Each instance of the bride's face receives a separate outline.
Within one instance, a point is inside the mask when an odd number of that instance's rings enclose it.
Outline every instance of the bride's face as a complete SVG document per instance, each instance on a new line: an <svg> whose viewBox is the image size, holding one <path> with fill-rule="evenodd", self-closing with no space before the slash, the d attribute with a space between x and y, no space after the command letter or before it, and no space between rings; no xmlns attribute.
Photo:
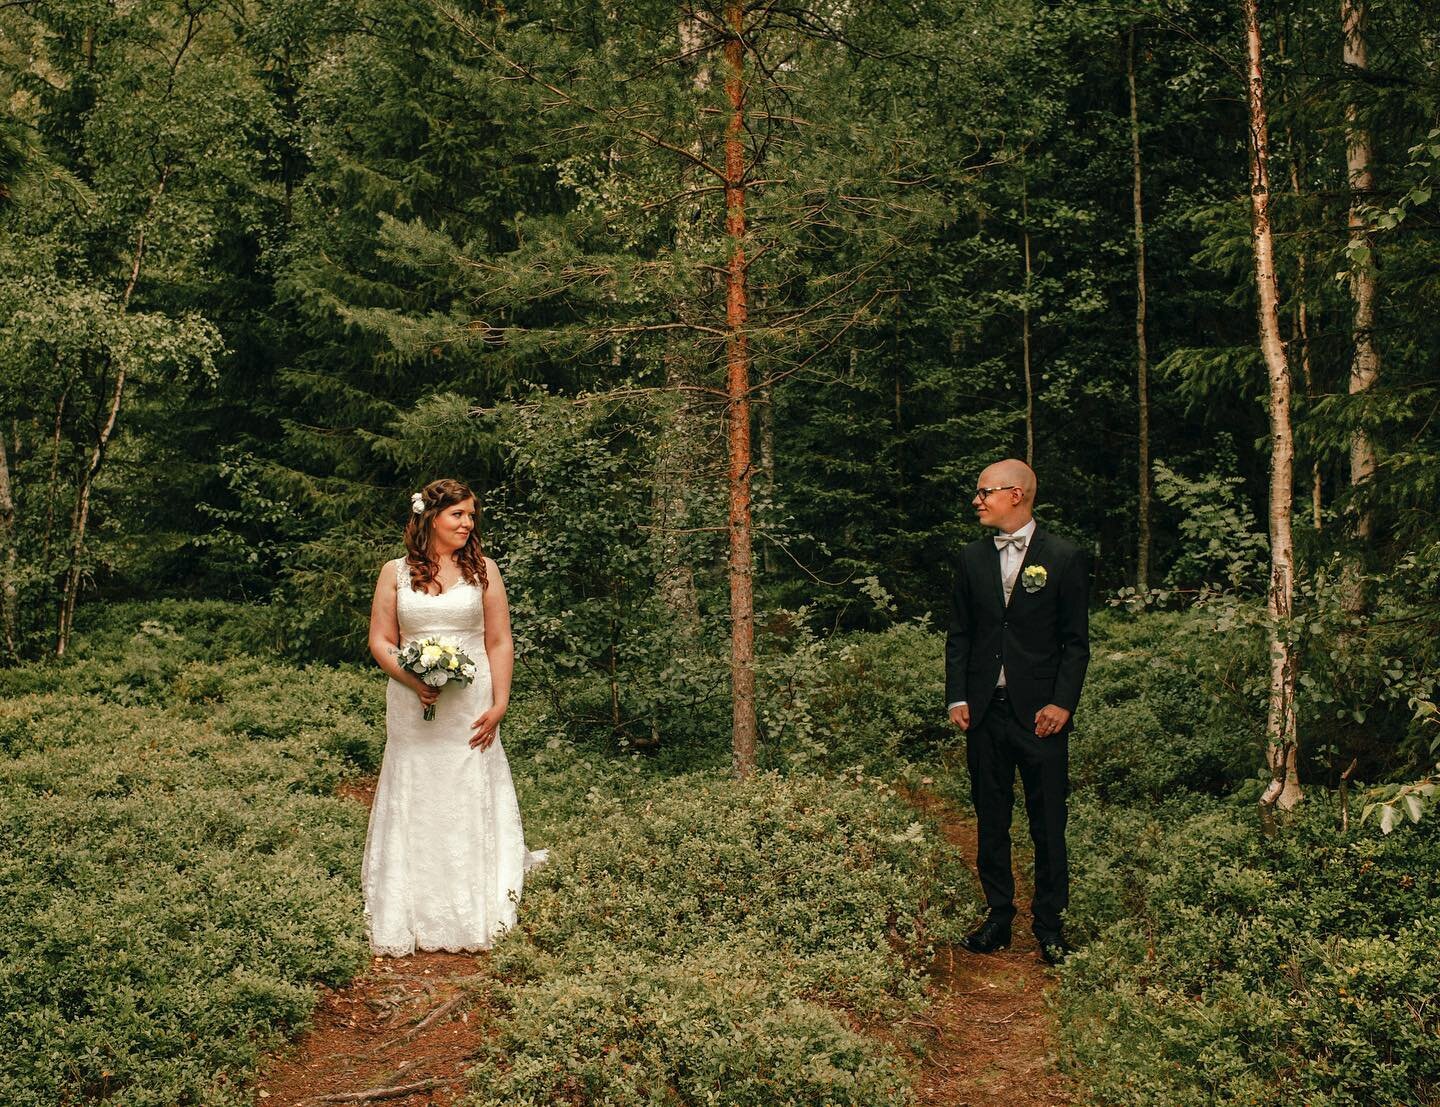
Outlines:
<svg viewBox="0 0 1440 1107"><path fill-rule="evenodd" d="M437 513L432 521L432 548L438 552L451 553L463 547L474 529L476 521L476 500L470 498L448 506Z"/></svg>

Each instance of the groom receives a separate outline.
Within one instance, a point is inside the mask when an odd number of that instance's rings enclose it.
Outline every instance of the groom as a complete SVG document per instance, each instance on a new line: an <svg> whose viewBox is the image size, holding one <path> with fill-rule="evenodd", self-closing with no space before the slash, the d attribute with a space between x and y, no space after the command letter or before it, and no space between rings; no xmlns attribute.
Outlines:
<svg viewBox="0 0 1440 1107"><path fill-rule="evenodd" d="M1046 963L1059 964L1070 950L1061 928L1068 900L1068 871L1065 838L1069 732L1088 664L1088 569L1086 556L1074 545L1037 527L1033 515L1036 475L1023 461L1003 460L983 470L972 502L981 523L999 532L965 546L955 576L946 652L947 699L951 721L967 734L967 758L978 827L977 869L990 911L987 920L962 943L970 952L991 953L1008 947L1015 910L1010 837L1015 773L1019 770L1034 848L1035 886L1032 907L1034 933Z"/></svg>

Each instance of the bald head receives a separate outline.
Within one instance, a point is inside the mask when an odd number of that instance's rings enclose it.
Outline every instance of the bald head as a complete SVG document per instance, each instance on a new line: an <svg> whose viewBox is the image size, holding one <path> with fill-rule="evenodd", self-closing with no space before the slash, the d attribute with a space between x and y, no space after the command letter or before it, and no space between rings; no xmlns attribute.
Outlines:
<svg viewBox="0 0 1440 1107"><path fill-rule="evenodd" d="M1037 486L1035 473L1027 463L1017 459L1005 459L989 466L980 474L974 503L980 523L1011 533L1023 526L1032 518ZM979 490L991 490L982 494Z"/></svg>
<svg viewBox="0 0 1440 1107"><path fill-rule="evenodd" d="M1023 491L1023 501L1033 506L1037 487L1036 475L1029 465L1019 459L1005 459L988 467L981 476L982 485L989 487L997 485L1015 485Z"/></svg>

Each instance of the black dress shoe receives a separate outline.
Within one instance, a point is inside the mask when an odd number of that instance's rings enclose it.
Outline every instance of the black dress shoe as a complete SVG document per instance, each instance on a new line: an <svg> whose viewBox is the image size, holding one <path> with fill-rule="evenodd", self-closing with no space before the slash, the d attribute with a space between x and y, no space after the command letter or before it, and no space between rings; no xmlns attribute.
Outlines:
<svg viewBox="0 0 1440 1107"><path fill-rule="evenodd" d="M972 953L989 954L1008 948L1011 941L1011 925L992 918L988 920L965 938L961 943L964 948Z"/></svg>
<svg viewBox="0 0 1440 1107"><path fill-rule="evenodd" d="M1040 951L1040 958L1046 963L1052 966L1058 966L1064 963L1073 949L1065 938L1061 935L1038 940Z"/></svg>

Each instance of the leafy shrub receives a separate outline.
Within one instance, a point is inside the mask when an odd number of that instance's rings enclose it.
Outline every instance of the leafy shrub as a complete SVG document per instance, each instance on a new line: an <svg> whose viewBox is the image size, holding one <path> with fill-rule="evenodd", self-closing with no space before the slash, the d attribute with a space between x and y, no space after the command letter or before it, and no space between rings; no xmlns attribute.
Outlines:
<svg viewBox="0 0 1440 1107"><path fill-rule="evenodd" d="M943 637L924 622L899 623L880 633L821 638L810 627L804 611L773 614L760 653L758 699L766 746L763 751L774 768L798 768L810 764L846 767L858 764L879 771L893 770L903 759L928 757L956 739L944 711Z"/></svg>
<svg viewBox="0 0 1440 1107"><path fill-rule="evenodd" d="M904 1103L906 1083L885 1048L856 1032L842 1008L871 1019L894 1015L923 1003L920 986L933 937L951 938L973 915L977 899L958 859L889 787L864 776L845 781L763 775L742 784L713 773L654 779L643 768L649 761L598 764L559 740L519 762L518 781L543 771L544 792L526 797L527 828L552 845L552 862L528 880L519 926L497 944L490 967L508 982L502 995L510 1010L493 1051L475 1071L475 1103Z"/></svg>
<svg viewBox="0 0 1440 1107"><path fill-rule="evenodd" d="M562 976L516 992L504 1029L471 1075L476 1107L584 1102L622 1105L721 1103L738 1107L767 1107L781 1102L882 1107L909 1103L908 1084L895 1062L877 1042L854 1031L839 1014L798 997L788 981L768 971L768 966L713 946L694 957L658 962L649 954L621 953L576 976Z"/></svg>
<svg viewBox="0 0 1440 1107"><path fill-rule="evenodd" d="M312 981L342 982L356 972L366 953L356 877L366 815L357 805L330 797L356 745L372 764L378 708L374 675L332 670L299 672L256 659L203 660L197 632L218 625L179 619L110 628L124 647L106 660L24 667L2 674L12 698L0 700L0 846L0 1006L6 1028L0 1071L6 1107L45 1107L92 1097L135 1107L249 1102L240 1081L259 1053L302 1022L313 1004ZM244 720L268 719L263 739Z"/></svg>
<svg viewBox="0 0 1440 1107"><path fill-rule="evenodd" d="M1093 1099L1107 1103L1302 1102L1323 1107L1431 1103L1440 1092L1440 964L1434 954L1440 943L1440 825L1430 820L1383 838L1369 831L1340 837L1334 810L1312 795L1278 839L1261 838L1250 805L1189 799L1183 808L1119 812L1090 803L1076 805L1072 843L1077 882L1070 917L1075 928L1094 937L1063 978L1061 1001L1066 1060Z"/></svg>
<svg viewBox="0 0 1440 1107"><path fill-rule="evenodd" d="M766 776L744 783L697 774L653 783L618 800L593 791L583 815L549 833L557 845L557 863L539 871L527 888L521 927L525 941L562 964L590 966L617 951L645 952L657 958L677 958L709 945L764 951L784 965L784 973L815 993L835 996L872 1012L916 998L929 933L959 911L967 921L974 897L958 859L888 790L807 779Z"/></svg>
<svg viewBox="0 0 1440 1107"><path fill-rule="evenodd" d="M498 429L508 448L511 477L495 498L490 513L496 550L503 551L519 653L532 678L559 708L555 715L572 737L601 737L613 748L703 744L723 728L729 712L723 652L728 625L722 577L707 568L715 564L715 536L703 525L724 512L714 499L716 483L692 471L684 473L685 495L662 527L657 525L657 473L673 468L667 431L677 416L666 401L598 399L584 405L537 396L529 403L509 409ZM694 609L678 615L675 585Z"/></svg>
<svg viewBox="0 0 1440 1107"><path fill-rule="evenodd" d="M1090 788L1110 801L1150 801L1182 791L1224 795L1253 774L1262 761L1264 704L1228 692L1262 667L1263 643L1246 634L1216 635L1211 617L1204 612L1148 613L1138 618L1112 612L1091 619L1091 663L1070 744L1071 778L1077 788Z"/></svg>

